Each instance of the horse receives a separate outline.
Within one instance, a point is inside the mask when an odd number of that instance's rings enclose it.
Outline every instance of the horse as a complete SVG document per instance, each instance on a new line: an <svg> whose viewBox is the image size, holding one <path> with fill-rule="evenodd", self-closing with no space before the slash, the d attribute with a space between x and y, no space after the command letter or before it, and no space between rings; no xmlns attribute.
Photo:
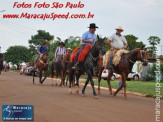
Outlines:
<svg viewBox="0 0 163 122"><path fill-rule="evenodd" d="M61 77L61 81L60 86L65 85L65 79L69 71L68 69L69 65L70 58L71 52L69 51L67 51L66 55L62 56L59 56L58 61L56 62L53 60L51 67L51 73L52 81L55 74L57 79L59 75ZM56 81L56 87L58 85ZM67 85L67 82L66 83ZM52 84L53 86L53 83Z"/></svg>
<svg viewBox="0 0 163 122"><path fill-rule="evenodd" d="M128 74L132 72L132 70L133 66L136 61L141 61L143 63L143 67L144 66L148 65L147 58L147 51L146 53L147 48L145 48L141 47L143 48L138 48L134 49L127 53L122 55L121 58L121 59L118 65L116 67L114 64L112 69L111 67L109 74L108 72L107 82L109 87L110 95L112 95L112 90L110 82L111 78L113 74L113 72L114 72L121 75L122 77L122 85L118 88L114 94L115 97L116 95L122 88L123 86L124 88L124 97L127 98L126 89L126 80L128 76ZM101 76L102 72L100 72L98 78L98 94L100 94L100 86Z"/></svg>
<svg viewBox="0 0 163 122"><path fill-rule="evenodd" d="M2 71L4 67L3 66L3 55L4 54L0 53L0 73L1 75L1 71Z"/></svg>
<svg viewBox="0 0 163 122"><path fill-rule="evenodd" d="M48 51L45 51L42 55L41 54L39 58L36 63L34 60L33 74L33 85L34 83L35 73L38 68L39 72L39 81L41 85L47 77L47 74L49 70L48 63ZM43 70L44 72L45 77L42 79L42 74Z"/></svg>
<svg viewBox="0 0 163 122"><path fill-rule="evenodd" d="M105 53L105 41L104 43L105 38L99 38L98 34L97 36L97 40L98 39L95 43L91 48L87 54L84 61L81 63L79 63L79 69L77 74L76 75L76 83L77 81L76 85L77 85L76 93L79 93L79 79L81 75L85 72L87 73L88 77L82 90L82 94L83 96L85 95L85 91L86 87L90 80L93 91L93 94L95 98L98 98L96 92L94 88L94 82L92 78L97 69L99 59L99 55L104 55ZM72 84L74 73L76 71L71 68L70 71L69 76L69 93L72 94L71 84ZM71 64L71 67L73 66L73 61Z"/></svg>
<svg viewBox="0 0 163 122"><path fill-rule="evenodd" d="M63 79L64 83L63 81L64 85L66 83L67 86L68 82L67 84L68 80L68 75L70 71L69 68L70 70L70 63L71 51L69 50L65 53L67 54L63 57L64 67L63 75Z"/></svg>

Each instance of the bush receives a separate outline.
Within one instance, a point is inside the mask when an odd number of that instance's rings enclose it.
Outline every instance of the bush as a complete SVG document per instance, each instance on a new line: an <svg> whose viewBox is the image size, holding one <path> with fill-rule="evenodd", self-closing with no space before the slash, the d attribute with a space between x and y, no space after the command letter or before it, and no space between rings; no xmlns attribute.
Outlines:
<svg viewBox="0 0 163 122"><path fill-rule="evenodd" d="M156 64L153 64L148 70L146 75L144 76L144 80L147 81L155 80L156 78L156 72L155 74L156 68ZM161 74L160 72L161 76L160 75L161 78L161 82L163 82L163 64L160 64L160 70Z"/></svg>

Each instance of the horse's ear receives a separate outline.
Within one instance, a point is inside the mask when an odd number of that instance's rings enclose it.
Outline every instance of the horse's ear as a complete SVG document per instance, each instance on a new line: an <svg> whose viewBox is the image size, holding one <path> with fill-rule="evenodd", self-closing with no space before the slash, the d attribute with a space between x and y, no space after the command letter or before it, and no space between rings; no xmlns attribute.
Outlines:
<svg viewBox="0 0 163 122"><path fill-rule="evenodd" d="M104 41L106 39L106 35L103 39Z"/></svg>
<svg viewBox="0 0 163 122"><path fill-rule="evenodd" d="M97 38L99 41L99 35L97 33Z"/></svg>

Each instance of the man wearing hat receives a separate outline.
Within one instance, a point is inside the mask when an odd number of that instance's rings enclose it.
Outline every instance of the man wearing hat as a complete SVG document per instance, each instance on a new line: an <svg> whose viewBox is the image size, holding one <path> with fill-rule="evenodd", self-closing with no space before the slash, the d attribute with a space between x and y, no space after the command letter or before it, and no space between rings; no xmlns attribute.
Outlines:
<svg viewBox="0 0 163 122"><path fill-rule="evenodd" d="M62 42L59 43L59 47L57 47L57 48L54 55L55 62L57 62L59 58L60 57L66 54L66 48L64 46L66 45Z"/></svg>
<svg viewBox="0 0 163 122"><path fill-rule="evenodd" d="M116 33L114 34L110 37L109 38L107 41L107 43L110 47L110 51L112 51L109 59L108 65L109 71L112 69L112 63L114 55L118 50L122 49L126 49L128 45L126 40L124 36L123 36L120 34L124 31L121 26L118 26L116 29ZM119 86L121 86L122 82L123 81L119 82ZM120 75L120 81L122 79Z"/></svg>
<svg viewBox="0 0 163 122"><path fill-rule="evenodd" d="M47 45L48 45L46 41L45 40L42 44L37 50L38 55L35 59L35 64L36 64L38 60L42 55L45 51L48 51Z"/></svg>
<svg viewBox="0 0 163 122"><path fill-rule="evenodd" d="M89 27L88 26L89 30L85 32L82 36L81 41L82 39L82 46L78 52L77 53L76 58L74 62L74 66L71 68L75 70L78 64L77 60L78 62L78 57L80 53L84 48L86 45L94 45L94 44L96 40L96 35L95 34L96 28L98 28L95 23L91 23Z"/></svg>
<svg viewBox="0 0 163 122"><path fill-rule="evenodd" d="M72 49L71 48L67 48L66 50L66 54L70 54L72 51Z"/></svg>

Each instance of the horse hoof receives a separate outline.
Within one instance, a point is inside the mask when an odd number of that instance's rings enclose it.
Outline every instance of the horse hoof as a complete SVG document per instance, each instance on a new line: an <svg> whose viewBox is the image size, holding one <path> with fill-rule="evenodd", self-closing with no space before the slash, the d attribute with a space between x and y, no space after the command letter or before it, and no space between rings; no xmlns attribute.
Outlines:
<svg viewBox="0 0 163 122"><path fill-rule="evenodd" d="M98 96L94 96L95 99L99 99L99 97Z"/></svg>
<svg viewBox="0 0 163 122"><path fill-rule="evenodd" d="M76 94L79 94L79 91L76 91Z"/></svg>
<svg viewBox="0 0 163 122"><path fill-rule="evenodd" d="M70 88L69 90L69 94L72 94L72 90Z"/></svg>
<svg viewBox="0 0 163 122"><path fill-rule="evenodd" d="M82 94L82 97L85 97L85 94Z"/></svg>

